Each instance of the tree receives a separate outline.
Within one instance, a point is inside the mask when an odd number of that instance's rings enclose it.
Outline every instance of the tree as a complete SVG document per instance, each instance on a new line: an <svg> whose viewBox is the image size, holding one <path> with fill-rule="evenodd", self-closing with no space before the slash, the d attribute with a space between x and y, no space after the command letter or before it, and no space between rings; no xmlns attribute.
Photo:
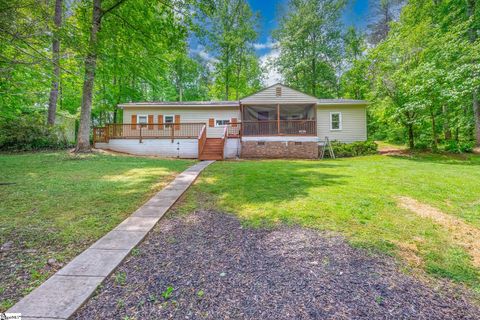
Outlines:
<svg viewBox="0 0 480 320"><path fill-rule="evenodd" d="M93 0L92 18L91 23L90 36L88 46L88 51L85 58L85 73L82 94L82 99L77 147L76 147L75 152L90 152L91 148L90 143L90 134L92 101L93 89L95 77L95 72L97 60L98 36L101 26L101 22L104 15L113 10L126 0L117 0L112 6L105 10L102 9L102 0Z"/></svg>
<svg viewBox="0 0 480 320"><path fill-rule="evenodd" d="M341 26L340 19L345 0L289 0L284 16L280 20L278 29L273 32L273 37L278 43L280 54L275 64L287 84L312 95L322 97L333 97L338 95L338 84L337 73L341 60Z"/></svg>
<svg viewBox="0 0 480 320"><path fill-rule="evenodd" d="M387 38L390 30L390 25L395 19L399 14L399 12L404 1L402 0L381 0L375 3L373 7L373 17L372 22L367 26L370 31L369 36L369 42L374 45L375 45Z"/></svg>
<svg viewBox="0 0 480 320"><path fill-rule="evenodd" d="M48 109L48 118L47 122L51 125L55 124L56 111L57 107L58 94L60 74L60 40L59 33L62 23L63 0L55 0L54 28L52 39L52 58L53 76L49 100Z"/></svg>
<svg viewBox="0 0 480 320"><path fill-rule="evenodd" d="M467 18L469 21L469 30L468 28L469 39L472 44L476 43L478 39L478 35L480 31L480 19L479 15L480 13L477 1L473 0L466 0L467 11ZM475 129L475 135L476 145L480 147L480 89L477 87L473 89L472 98L472 106L474 115ZM478 71L477 73L473 73L473 77L479 77ZM478 60L474 62L478 63Z"/></svg>
<svg viewBox="0 0 480 320"><path fill-rule="evenodd" d="M204 25L201 36L202 40L211 54L214 58L215 75L215 79L212 91L213 96L229 100L233 98L237 99L241 96L250 94L257 89L260 83L260 69L258 59L253 51L253 44L259 35L255 29L258 17L253 13L248 3L244 0L215 0L215 9L202 17L202 20Z"/></svg>
<svg viewBox="0 0 480 320"><path fill-rule="evenodd" d="M340 79L342 96L346 98L361 99L359 100L366 99L370 86L368 75L369 62L365 54L367 47L366 48L365 38L363 34L357 32L354 27L349 27L343 38L344 42L344 64L346 69L342 74Z"/></svg>
<svg viewBox="0 0 480 320"><path fill-rule="evenodd" d="M398 120L408 130L408 139L410 147L414 146L414 139L420 140L421 145L427 144L436 150L442 142L439 132L444 131L444 140L452 139L451 128L455 130L455 139L457 144L461 140L468 142L473 138L474 116L465 106L472 103L472 94L479 85L480 80L478 76L479 67L477 63L479 42L468 37L468 32L471 21L466 19L458 0L450 0L433 2L424 0L411 0L403 9L399 21L392 23L388 37L369 53L369 58L373 66L373 72L376 80L373 89L379 103L374 103L373 108L380 107L390 111L383 115L399 115L403 117L384 118L390 124L389 128L394 128ZM385 105L385 97L389 98Z"/></svg>

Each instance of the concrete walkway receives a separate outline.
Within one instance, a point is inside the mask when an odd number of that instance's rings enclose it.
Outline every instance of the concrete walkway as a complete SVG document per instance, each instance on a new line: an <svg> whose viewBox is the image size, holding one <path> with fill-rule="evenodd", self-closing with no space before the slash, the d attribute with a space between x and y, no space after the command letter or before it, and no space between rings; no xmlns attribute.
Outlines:
<svg viewBox="0 0 480 320"><path fill-rule="evenodd" d="M107 276L111 274L129 253L147 234L170 208L195 180L204 168L214 161L203 161L189 168L176 177L169 185L159 192L128 218L82 253L28 295L7 311L7 313L22 313L22 320L37 319L67 319L90 297Z"/></svg>

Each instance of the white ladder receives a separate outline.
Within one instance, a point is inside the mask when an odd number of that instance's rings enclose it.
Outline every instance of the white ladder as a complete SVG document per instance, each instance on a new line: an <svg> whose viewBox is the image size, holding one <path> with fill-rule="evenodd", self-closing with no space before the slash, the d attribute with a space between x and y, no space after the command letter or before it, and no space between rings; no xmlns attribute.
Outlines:
<svg viewBox="0 0 480 320"><path fill-rule="evenodd" d="M325 153L325 149L328 148L329 154L331 159L335 159L335 155L332 147L328 137L325 137L324 143L323 144L320 150L320 159L324 159Z"/></svg>

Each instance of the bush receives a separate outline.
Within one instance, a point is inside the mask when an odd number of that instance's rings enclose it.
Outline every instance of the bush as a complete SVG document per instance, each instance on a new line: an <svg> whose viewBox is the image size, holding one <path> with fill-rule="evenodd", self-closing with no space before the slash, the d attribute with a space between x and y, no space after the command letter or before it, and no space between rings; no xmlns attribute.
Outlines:
<svg viewBox="0 0 480 320"><path fill-rule="evenodd" d="M451 140L452 141L447 141L444 147L444 150L448 152L457 153L469 153L473 152L474 144L473 142L464 141L462 142Z"/></svg>
<svg viewBox="0 0 480 320"><path fill-rule="evenodd" d="M366 155L376 154L378 149L378 145L373 141L369 141L349 143L344 143L336 141L332 141L332 147L334 151L336 157L350 157Z"/></svg>
<svg viewBox="0 0 480 320"><path fill-rule="evenodd" d="M423 151L427 151L431 149L431 142L422 140L417 140L419 141L415 141L414 148L416 150Z"/></svg>
<svg viewBox="0 0 480 320"><path fill-rule="evenodd" d="M5 151L24 151L48 149L54 149L65 148L70 146L62 127L56 126L51 127L46 125L45 116L39 112L22 113L22 114L14 119L10 118L0 118L0 150Z"/></svg>

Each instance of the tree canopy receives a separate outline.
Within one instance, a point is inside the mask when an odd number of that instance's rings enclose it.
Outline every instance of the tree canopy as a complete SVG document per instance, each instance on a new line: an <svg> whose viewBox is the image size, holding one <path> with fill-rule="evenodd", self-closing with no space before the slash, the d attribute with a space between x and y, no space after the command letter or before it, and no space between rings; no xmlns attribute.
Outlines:
<svg viewBox="0 0 480 320"><path fill-rule="evenodd" d="M52 125L56 112L70 113L80 119L80 139L87 150L92 126L110 122L122 122L122 112L116 108L118 103L132 101L238 99L263 87L265 71L254 48L259 36L259 14L253 11L247 0L80 0L74 1L0 0L0 126L29 114L50 111L44 120ZM480 4L474 0L380 0L374 3L374 9L365 29L359 30L341 18L347 0L288 0L278 13L278 26L271 34L279 57L272 62L286 84L323 99L339 97L369 100L368 116L369 138L405 143L412 147L450 148L453 152L475 142L480 145L480 37Z"/></svg>

